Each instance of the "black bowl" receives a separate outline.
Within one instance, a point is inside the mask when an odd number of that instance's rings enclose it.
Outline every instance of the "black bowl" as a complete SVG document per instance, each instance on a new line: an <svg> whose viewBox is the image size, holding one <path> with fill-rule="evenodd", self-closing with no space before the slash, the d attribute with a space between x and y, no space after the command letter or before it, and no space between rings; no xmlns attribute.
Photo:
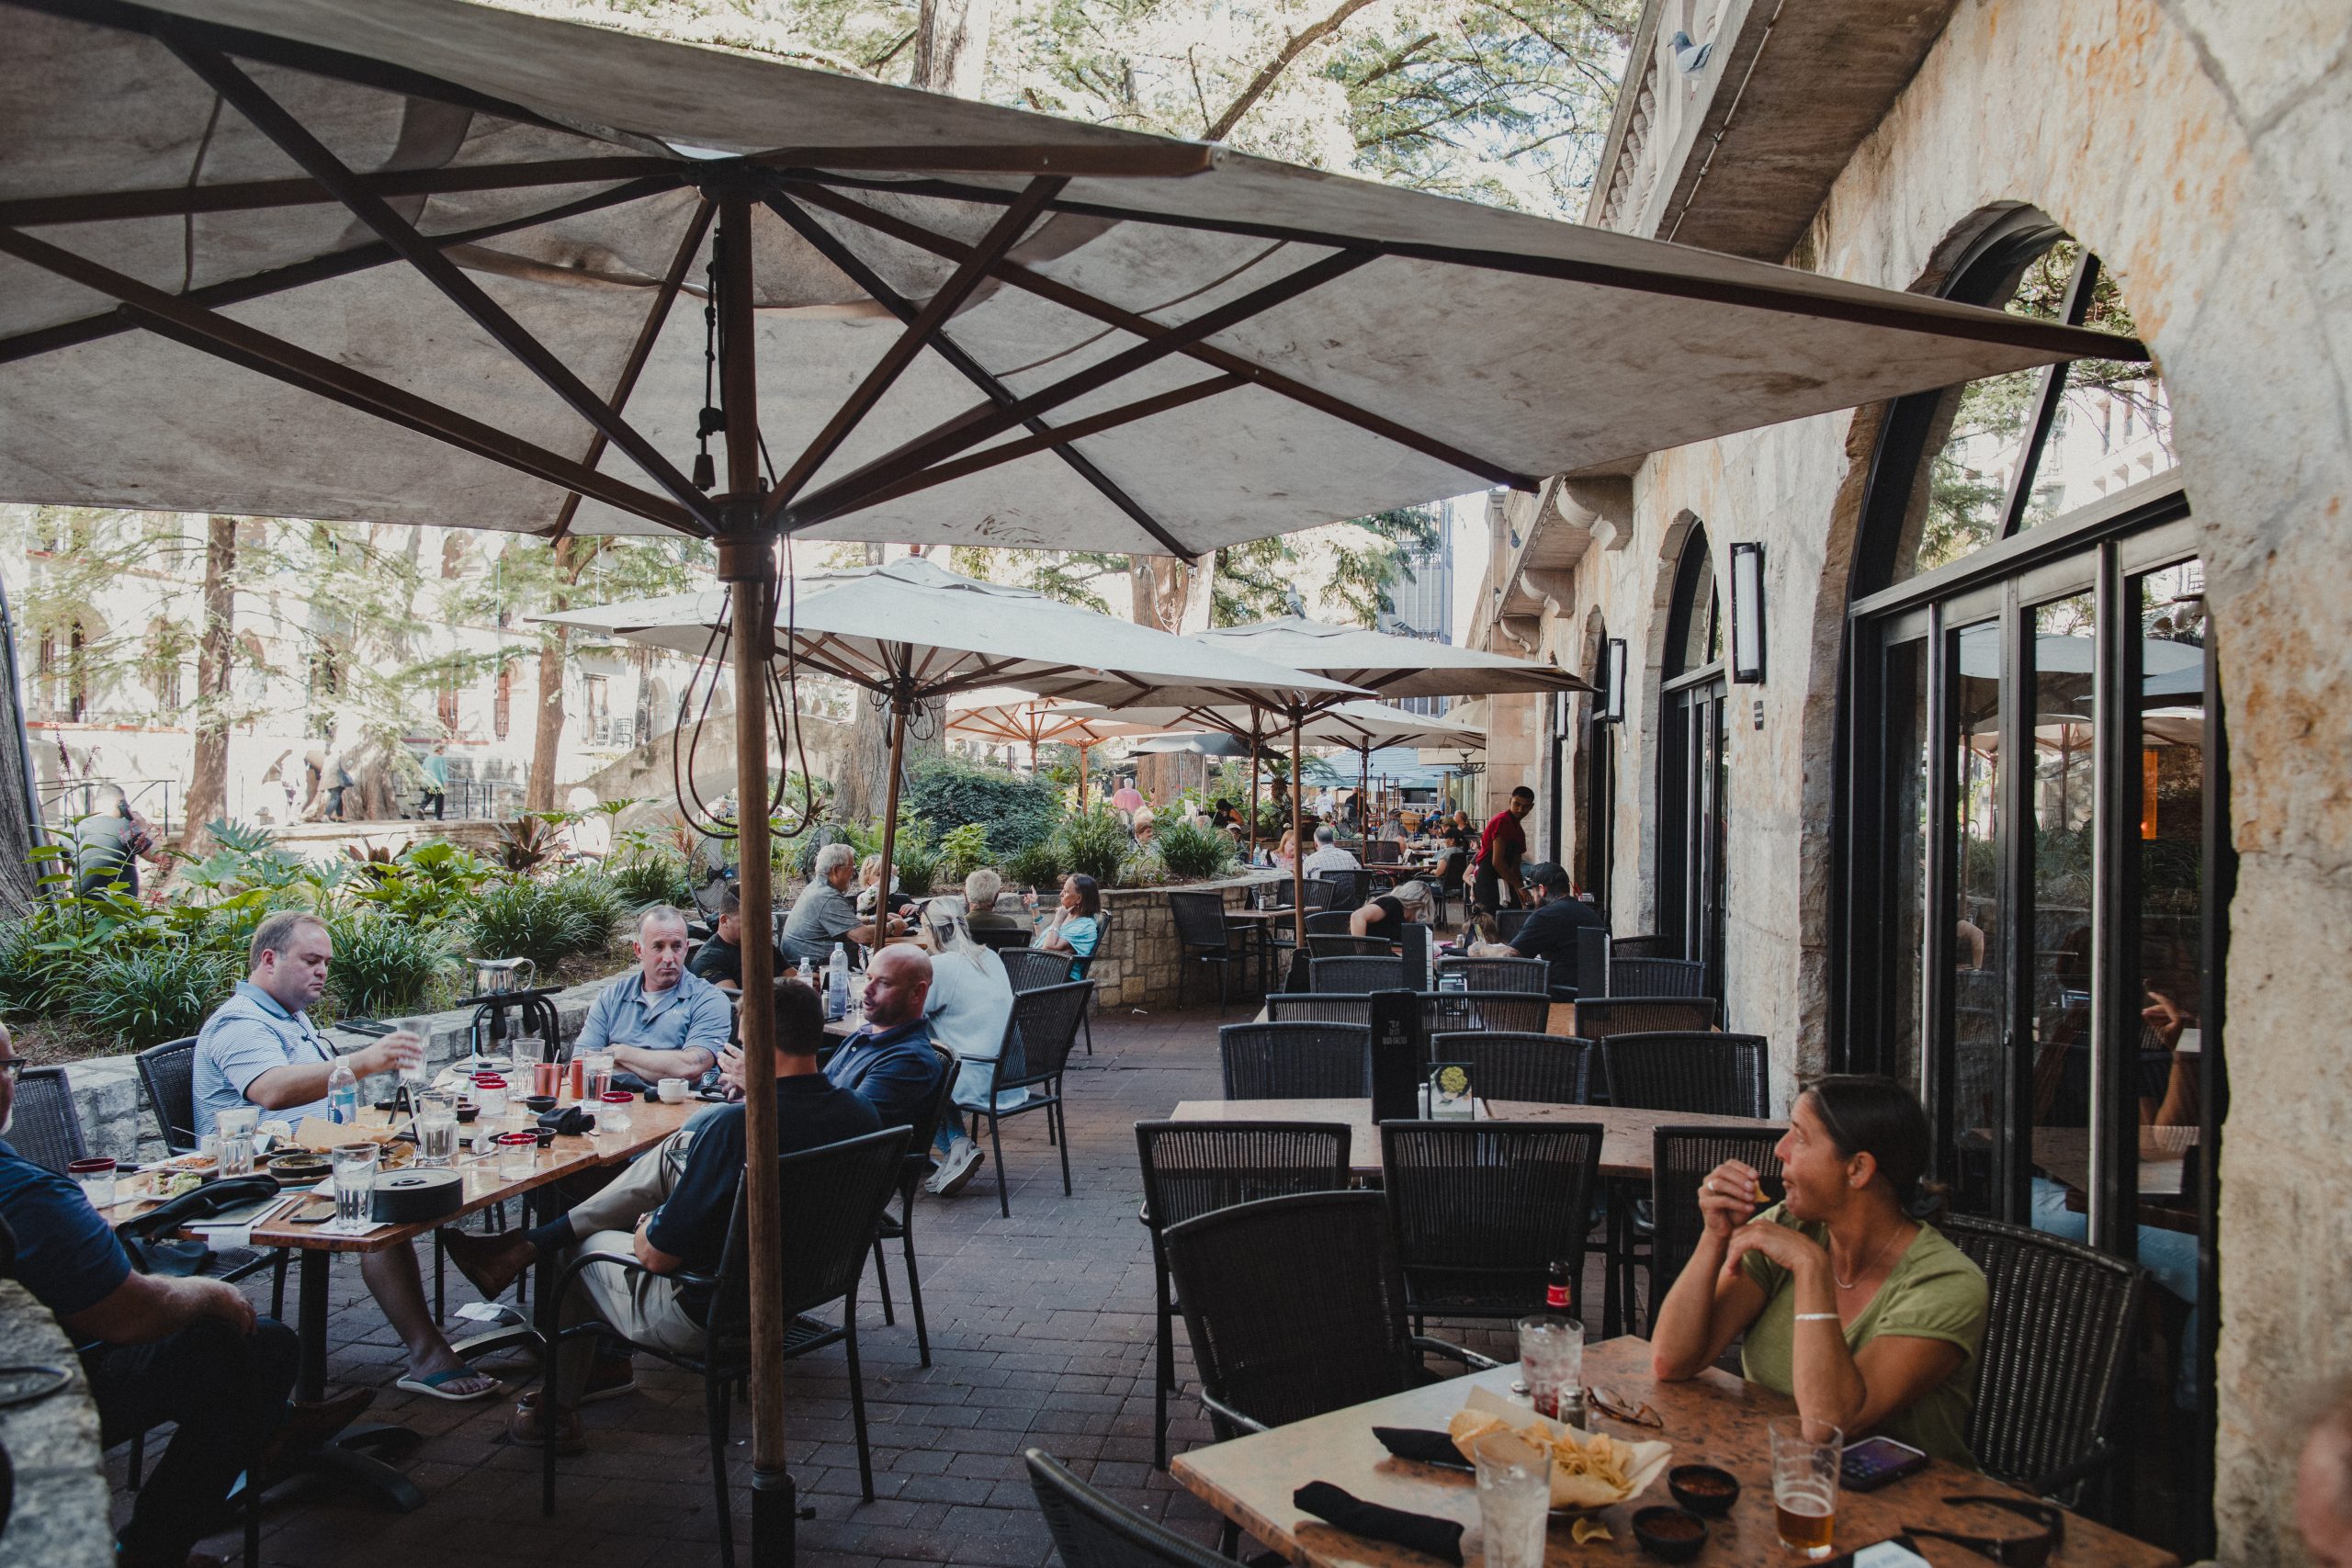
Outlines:
<svg viewBox="0 0 2352 1568"><path fill-rule="evenodd" d="M1673 1467L1668 1473L1669 1488L1676 1500L1685 1508L1701 1515L1719 1517L1727 1515L1737 1500L1741 1490L1738 1481L1730 1472L1710 1465L1688 1464Z"/></svg>
<svg viewBox="0 0 2352 1568"><path fill-rule="evenodd" d="M1670 1506L1656 1506L1636 1511L1632 1520L1634 1532L1643 1550L1668 1562L1685 1562L1694 1558L1706 1543L1708 1533L1704 1518L1686 1509Z"/></svg>
<svg viewBox="0 0 2352 1568"><path fill-rule="evenodd" d="M557 1097L550 1095L532 1095L525 1098L523 1102L528 1111L537 1115L554 1110L558 1104Z"/></svg>
<svg viewBox="0 0 2352 1568"><path fill-rule="evenodd" d="M460 1124L472 1123L480 1114L480 1104L469 1102L458 1105L456 1109L456 1118Z"/></svg>

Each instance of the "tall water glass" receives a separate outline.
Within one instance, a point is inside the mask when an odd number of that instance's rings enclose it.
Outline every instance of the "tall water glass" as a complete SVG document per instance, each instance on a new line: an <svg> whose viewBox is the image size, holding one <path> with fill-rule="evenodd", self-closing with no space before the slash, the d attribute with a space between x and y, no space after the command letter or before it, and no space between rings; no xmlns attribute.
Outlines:
<svg viewBox="0 0 2352 1568"><path fill-rule="evenodd" d="M446 1090L425 1090L417 1094L414 1123L418 1143L418 1165L440 1167L454 1164L458 1124L455 1096Z"/></svg>
<svg viewBox="0 0 2352 1568"><path fill-rule="evenodd" d="M1544 1314L1520 1320L1517 1325L1522 1380L1539 1415L1580 1426L1581 1361L1584 1347L1584 1326L1577 1320Z"/></svg>
<svg viewBox="0 0 2352 1568"><path fill-rule="evenodd" d="M257 1108L247 1106L220 1111L217 1115L219 1177L225 1179L251 1174L254 1167L255 1146L259 1111Z"/></svg>
<svg viewBox="0 0 2352 1568"><path fill-rule="evenodd" d="M1480 1439L1473 1448L1486 1568L1543 1568L1550 1498L1551 1455L1511 1432L1498 1432Z"/></svg>
<svg viewBox="0 0 2352 1568"><path fill-rule="evenodd" d="M591 1104L600 1103L613 1086L611 1080L615 1070L614 1056L609 1051L588 1053L584 1055L586 1078L584 1101Z"/></svg>
<svg viewBox="0 0 2352 1568"><path fill-rule="evenodd" d="M1781 1544L1809 1560L1826 1559L1832 1554L1837 1496L1842 1454L1842 1433L1836 1427L1797 1416L1771 1421L1770 1427L1776 1526Z"/></svg>
<svg viewBox="0 0 2352 1568"><path fill-rule="evenodd" d="M534 1035L520 1035L511 1041L518 1080L528 1085L522 1091L525 1095L551 1096L556 1094L560 1065L553 1060L546 1039Z"/></svg>
<svg viewBox="0 0 2352 1568"><path fill-rule="evenodd" d="M372 1228L372 1195L379 1149L373 1143L337 1145L332 1152L333 1178L336 1206L336 1228L345 1232L358 1232Z"/></svg>

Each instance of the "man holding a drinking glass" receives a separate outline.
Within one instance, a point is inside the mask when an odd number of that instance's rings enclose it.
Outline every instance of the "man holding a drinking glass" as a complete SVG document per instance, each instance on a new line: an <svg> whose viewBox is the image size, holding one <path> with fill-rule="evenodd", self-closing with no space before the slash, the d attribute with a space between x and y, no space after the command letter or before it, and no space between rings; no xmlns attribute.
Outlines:
<svg viewBox="0 0 2352 1568"><path fill-rule="evenodd" d="M263 919L249 945L249 976L207 1021L197 1041L193 1087L198 1135L214 1131L220 1111L250 1105L293 1122L332 1114L327 1092L337 1055L306 1015L324 991L334 947L327 928L313 915L288 910ZM477 1373L456 1354L432 1317L413 1246L398 1246L363 1254L360 1269L371 1292L408 1349L408 1368L396 1387L454 1402L484 1398L497 1392L497 1380ZM424 1043L414 1033L401 1031L342 1058L360 1079L422 1062Z"/></svg>

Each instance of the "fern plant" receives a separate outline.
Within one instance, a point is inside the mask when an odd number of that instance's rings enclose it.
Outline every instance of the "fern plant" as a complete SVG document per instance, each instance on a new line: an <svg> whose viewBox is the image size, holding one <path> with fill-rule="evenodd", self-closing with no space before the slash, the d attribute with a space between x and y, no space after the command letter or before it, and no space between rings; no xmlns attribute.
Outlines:
<svg viewBox="0 0 2352 1568"><path fill-rule="evenodd" d="M1081 814L1073 814L1064 819L1056 835L1056 848L1061 869L1070 874L1089 875L1106 887L1116 886L1121 867L1134 847L1127 826L1115 810L1099 807Z"/></svg>
<svg viewBox="0 0 2352 1568"><path fill-rule="evenodd" d="M524 957L544 972L564 957L588 949L602 935L594 930L591 915L548 886L520 879L493 885L481 891L466 927L467 950L476 957Z"/></svg>
<svg viewBox="0 0 2352 1568"><path fill-rule="evenodd" d="M69 1006L72 1013L95 1028L114 1034L126 1049L136 1050L198 1032L209 1012L229 995L237 976L217 954L191 946L173 944L102 956L77 977Z"/></svg>
<svg viewBox="0 0 2352 1568"><path fill-rule="evenodd" d="M1225 875L1236 857L1230 837L1221 832L1179 821L1156 831L1154 838L1159 856L1171 876L1183 880L1210 880Z"/></svg>
<svg viewBox="0 0 2352 1568"><path fill-rule="evenodd" d="M425 1004L437 981L451 971L456 961L446 929L379 913L356 913L335 921L330 928L334 944L332 987L343 1015L379 1015L416 1011Z"/></svg>

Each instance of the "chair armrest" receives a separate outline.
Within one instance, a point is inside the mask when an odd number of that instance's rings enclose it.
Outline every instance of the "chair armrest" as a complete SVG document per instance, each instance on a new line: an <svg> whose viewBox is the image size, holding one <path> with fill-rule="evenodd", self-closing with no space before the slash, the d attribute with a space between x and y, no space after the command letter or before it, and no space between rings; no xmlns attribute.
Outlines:
<svg viewBox="0 0 2352 1568"><path fill-rule="evenodd" d="M568 1265L557 1280L551 1294L557 1301L587 1268L593 1265L614 1266L631 1271L650 1274L655 1272L632 1255L600 1249L582 1253ZM682 1272L662 1277L680 1280L703 1282L703 1277Z"/></svg>
<svg viewBox="0 0 2352 1568"><path fill-rule="evenodd" d="M2104 1439L2100 1439L2089 1453L2081 1459L2036 1478L2026 1486L2038 1496L2053 1497L2056 1493L2072 1486L2108 1466L2116 1458L2116 1450Z"/></svg>
<svg viewBox="0 0 2352 1568"><path fill-rule="evenodd" d="M1204 1393L1200 1397L1203 1404L1213 1416L1246 1433L1261 1433L1270 1430L1269 1427Z"/></svg>
<svg viewBox="0 0 2352 1568"><path fill-rule="evenodd" d="M1436 1354L1459 1362L1475 1371L1491 1370L1506 1364L1447 1341L1425 1336L1411 1336L1408 1342L1412 1348L1425 1354Z"/></svg>

